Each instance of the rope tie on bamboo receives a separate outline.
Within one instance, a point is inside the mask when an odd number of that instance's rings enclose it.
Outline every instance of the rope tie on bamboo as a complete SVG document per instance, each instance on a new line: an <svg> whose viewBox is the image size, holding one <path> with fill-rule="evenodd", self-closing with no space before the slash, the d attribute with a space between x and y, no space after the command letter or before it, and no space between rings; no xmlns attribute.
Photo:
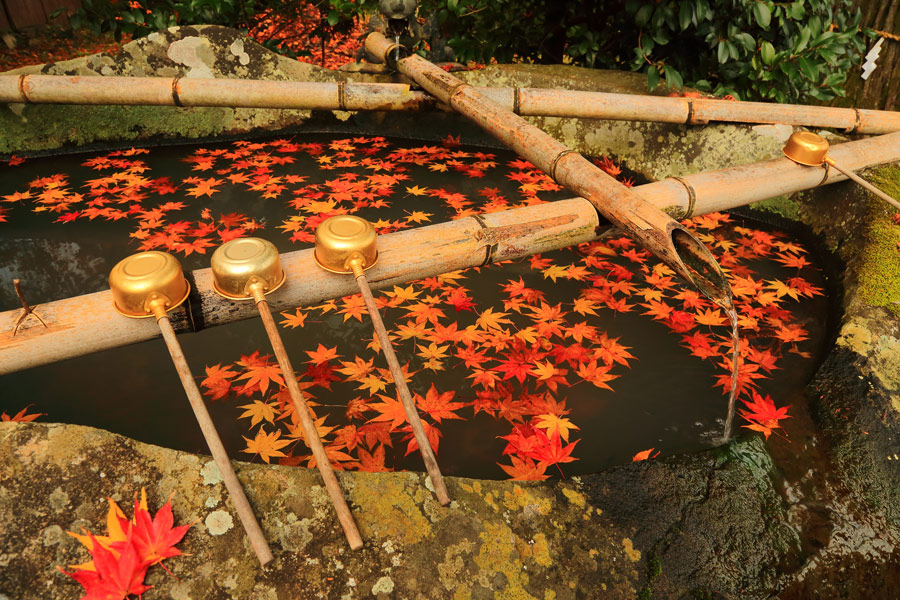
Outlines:
<svg viewBox="0 0 900 600"><path fill-rule="evenodd" d="M677 181L686 189L688 196L688 204L684 214L680 216L680 219L687 219L692 217L694 212L697 198L696 192L692 185L684 178L674 176L670 178Z"/></svg>
<svg viewBox="0 0 900 600"><path fill-rule="evenodd" d="M346 105L345 98L345 82L338 82L338 103L340 110L347 111Z"/></svg>
<svg viewBox="0 0 900 600"><path fill-rule="evenodd" d="M859 108L852 108L855 114L855 118L854 123L852 127L844 131L844 133L851 134L856 133L861 123L861 114Z"/></svg>
<svg viewBox="0 0 900 600"><path fill-rule="evenodd" d="M182 76L177 76L173 78L171 87L172 91L172 96L175 106L182 107L184 106L180 99L179 93L180 81L182 78Z"/></svg>
<svg viewBox="0 0 900 600"><path fill-rule="evenodd" d="M30 103L30 101L25 90L25 79L29 76L24 74L19 76L18 81L18 87L19 93L22 98L24 103Z"/></svg>
<svg viewBox="0 0 900 600"><path fill-rule="evenodd" d="M693 124L694 110L694 105L692 99L687 99L686 102L687 102L688 110L685 122L686 125L689 125Z"/></svg>
<svg viewBox="0 0 900 600"><path fill-rule="evenodd" d="M497 244L488 243L485 248L486 252L485 258L480 266L486 266L490 264L497 247ZM482 215L477 214L471 216L481 227L483 231L487 231L491 228Z"/></svg>
<svg viewBox="0 0 900 600"><path fill-rule="evenodd" d="M574 149L565 149L555 156L550 165L549 174L554 181L558 181L556 173L559 161L568 154L577 153Z"/></svg>

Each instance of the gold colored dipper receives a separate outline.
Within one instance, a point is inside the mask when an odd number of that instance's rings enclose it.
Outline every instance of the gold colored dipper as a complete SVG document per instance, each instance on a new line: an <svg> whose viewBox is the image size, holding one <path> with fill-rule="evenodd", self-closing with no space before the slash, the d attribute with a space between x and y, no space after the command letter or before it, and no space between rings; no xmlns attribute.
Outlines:
<svg viewBox="0 0 900 600"><path fill-rule="evenodd" d="M358 285L391 372L407 418L419 447L425 465L434 487L436 496L441 505L449 505L450 499L441 472L406 382L399 362L394 352L386 329L380 315L364 271L375 265L378 259L375 230L371 223L361 218L350 215L340 215L324 220L316 230L314 258L317 264L325 270L340 274L353 274Z"/></svg>
<svg viewBox="0 0 900 600"><path fill-rule="evenodd" d="M829 147L828 141L814 133L806 131L800 131L792 134L782 151L786 157L799 164L809 166L819 166L826 165L836 169L858 184L900 210L900 202L885 193L851 171L846 170L841 167L831 158L827 154Z"/></svg>
<svg viewBox="0 0 900 600"><path fill-rule="evenodd" d="M187 299L190 289L177 260L171 254L155 251L133 254L115 265L110 274L109 281L116 311L129 318L155 318L159 327L198 423L259 562L263 566L272 560L273 556L230 461L187 363L170 321L167 313L180 305Z"/></svg>
<svg viewBox="0 0 900 600"><path fill-rule="evenodd" d="M349 507L345 499L295 376L293 368L265 296L281 287L285 280L285 275L281 266L277 249L271 242L258 238L238 238L222 245L212 254L211 263L215 291L226 298L234 300L251 300L255 301L291 397L295 411L303 429L305 439L312 452L349 544L354 550L362 547L363 543Z"/></svg>

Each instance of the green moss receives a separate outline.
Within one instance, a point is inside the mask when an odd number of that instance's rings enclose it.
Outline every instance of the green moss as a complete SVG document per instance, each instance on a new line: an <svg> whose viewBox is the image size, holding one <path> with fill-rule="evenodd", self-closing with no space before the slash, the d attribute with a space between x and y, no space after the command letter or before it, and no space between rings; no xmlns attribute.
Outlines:
<svg viewBox="0 0 900 600"><path fill-rule="evenodd" d="M866 245L862 252L862 258L859 270L860 296L867 305L884 307L900 318L900 227L892 223L887 211L883 211L883 205L879 199L878 204L870 211L870 220L866 233ZM870 175L872 181L887 193L895 197L900 197L900 166L886 166Z"/></svg>
<svg viewBox="0 0 900 600"><path fill-rule="evenodd" d="M30 105L23 108L21 116L5 106L0 108L0 154L40 150L51 150L69 145L83 145L106 141L137 140L156 136L192 138L213 136L224 131L233 120L234 110L229 108L185 108L142 106L80 106Z"/></svg>
<svg viewBox="0 0 900 600"><path fill-rule="evenodd" d="M801 218L800 208L798 204L788 196L783 195L753 203L749 206L754 209L775 214L784 218L796 221Z"/></svg>

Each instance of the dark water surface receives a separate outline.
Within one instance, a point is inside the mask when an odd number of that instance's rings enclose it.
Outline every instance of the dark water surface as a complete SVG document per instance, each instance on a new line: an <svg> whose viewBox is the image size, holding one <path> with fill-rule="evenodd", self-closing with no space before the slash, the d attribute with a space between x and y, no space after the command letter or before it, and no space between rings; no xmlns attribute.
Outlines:
<svg viewBox="0 0 900 600"><path fill-rule="evenodd" d="M547 305L562 304L567 328L582 321L628 348L633 358L609 371L617 376L604 390L576 376L574 364L556 363L567 370L566 383L550 394L570 411L564 416L580 429L570 431L574 461L546 469L548 475L587 473L630 461L636 453L652 448L666 455L714 446L722 430L728 398L716 380L729 372L718 360L704 360L690 354L680 334L644 313L643 298L629 296L633 309L621 313L601 305L590 314L575 314L572 304L586 289L602 287L602 282L561 277L554 282L528 260L467 272L457 283L465 286L477 312L440 305L446 316L441 325L457 320L459 329L474 323L488 308L509 313L511 332L537 324L503 307L509 297L501 287L521 278L526 287L544 292ZM0 411L13 414L29 404L44 420L97 426L145 442L193 452L206 452L205 445L161 339L0 376ZM107 273L118 260L138 250L135 219L76 218L66 223L53 222L66 211L33 211L40 203L6 201L5 223L0 223L0 310L18 308L10 280L21 277L28 299L34 304L105 289ZM148 165L147 178L169 177L179 189L173 193L142 200L144 209L172 200L189 203L167 222L202 220L204 208L216 215L241 213L262 227L251 233L271 240L284 252L310 246L278 227L292 215L311 216L287 205L299 182L270 199L211 170L198 172L181 159L195 152L195 147L161 147L135 157ZM467 197L477 211L488 187L510 200L510 207L524 202L521 181L508 176L521 170L507 166L517 157L509 152L461 147L455 153L490 153L497 166L484 168L480 178L452 168L445 172L407 163L409 178L392 187L390 207L362 207L355 213L372 220L403 221L413 210L431 213L429 225L457 216L442 198L406 192L407 187L440 189ZM792 323L802 325L809 339L791 344L746 330L754 347L779 353L776 369L757 380L759 394L770 395L778 406L802 401L800 391L811 375L825 338L827 299L819 296L783 302ZM468 407L455 411L462 419L441 421L438 459L445 474L490 478L506 477L497 463L510 464L504 453L512 423ZM339 313L312 309L303 328L281 330L298 372L309 368L307 351L336 346L344 362L358 355L386 368L383 358L366 349L373 332L368 323ZM178 336L199 383L207 366L231 364L255 350L271 353L261 322L251 320ZM32 159L17 167L0 167L0 198L28 189L29 181L59 173L66 173L69 191L87 193L86 182L107 174L81 164L100 154ZM429 341L401 340L394 347L416 373L409 386L424 397L432 384L441 392L455 391L454 402L472 403L478 392L461 360L450 354L439 371L428 370L418 353ZM362 178L374 172L359 164L364 157L382 157L398 149L423 147L420 142L389 140L388 146L369 153L346 150L357 164L321 171L320 155L299 152L293 164L269 166L272 174L305 176L302 186L329 181L341 174L358 172ZM208 405L231 457L246 460L244 437L256 435L238 407L264 397L228 397ZM329 426L343 428L348 400L362 396L357 383L340 379L309 389ZM822 276L815 267L795 268L774 261L774 254L743 260L739 272L763 280L786 280L799 274L812 286L823 288ZM384 462L387 468L422 469L416 452L405 457L406 442L397 434ZM226 179L212 196L190 197L183 179L191 177ZM545 254L550 264L577 265L590 251L584 247ZM176 252L186 270L207 267L212 246L204 254ZM404 308L383 310L388 329L408 321ZM692 329L726 341L730 336L727 318L724 325ZM308 134L294 143L324 143L327 156L342 152L327 148L332 138ZM549 393L531 374L524 380L529 392ZM540 199L547 201L571 196L564 191L540 190ZM639 264L619 256L602 257L638 272ZM526 391L511 377L512 396ZM761 229L736 218L730 226ZM574 344L574 337L558 337L553 344ZM734 431L741 435L747 422L737 418ZM684 288L665 290L667 299ZM598 346L587 341L581 345L593 351ZM205 148L233 148L229 143Z"/></svg>

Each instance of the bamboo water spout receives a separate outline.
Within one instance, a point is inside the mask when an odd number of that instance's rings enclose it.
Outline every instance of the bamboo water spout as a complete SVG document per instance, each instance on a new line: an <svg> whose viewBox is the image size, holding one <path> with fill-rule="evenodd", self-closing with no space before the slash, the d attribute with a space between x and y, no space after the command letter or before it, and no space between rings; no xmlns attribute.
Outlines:
<svg viewBox="0 0 900 600"><path fill-rule="evenodd" d="M417 443L437 498L441 505L448 505L450 500L445 483L429 440L423 426L414 401L406 383L405 375L393 350L392 344L369 286L365 271L375 266L378 260L375 228L363 219L350 215L340 215L324 220L316 230L316 244L314 255L316 264L327 272L353 275L359 288L392 376L406 416Z"/></svg>
<svg viewBox="0 0 900 600"><path fill-rule="evenodd" d="M704 245L684 226L665 213L646 201L582 156L518 116L493 102L450 74L417 55L388 40L381 33L373 32L366 37L366 50L414 80L427 91L465 116L549 175L555 181L591 202L598 211L614 225L620 228L686 280L719 305L729 308L732 303L730 286L716 260ZM395 60L394 55L399 51L406 57Z"/></svg>
<svg viewBox="0 0 900 600"><path fill-rule="evenodd" d="M478 220L470 217L379 236L380 262L367 273L371 288L380 289L439 274L527 256L592 241L603 224L590 202L576 198L481 215ZM24 322L14 338L13 331L21 309L0 312L0 375L69 358L152 339L160 335L157 326L143 319L125 320L118 318L108 291L43 303L40 310L47 327L31 320ZM661 180L632 188L644 200L680 219L716 211L727 210L761 200L846 180L845 176L833 169L825 173L781 157L762 162ZM288 279L278 294L268 298L273 311L290 310L358 292L354 281L330 276L316 267L312 249L284 253L280 260ZM195 285L188 302L169 313L176 331L194 331L258 316L254 307L223 300L214 290L211 269L199 269L192 273ZM846 169L856 170L882 163L900 160L900 132L832 146L829 154Z"/></svg>
<svg viewBox="0 0 900 600"><path fill-rule="evenodd" d="M63 76L29 75L0 75L0 103L147 105L191 107L275 108L288 109L360 111L416 111L449 109L429 94L409 89L409 85L342 82L310 82L170 77ZM737 102L708 98L665 97L572 90L510 87L474 87L476 91L508 110L522 116L541 116L658 122L692 125L720 122L790 125L833 129L847 133L884 134L900 130L900 112L755 102Z"/></svg>
<svg viewBox="0 0 900 600"><path fill-rule="evenodd" d="M198 423L253 549L261 565L265 566L273 557L267 542L229 459L190 370L169 319L168 312L174 310L186 300L190 292L190 288L176 259L170 254L154 251L130 255L118 263L110 273L109 280L115 310L122 315L134 319L153 318L159 327Z"/></svg>
<svg viewBox="0 0 900 600"><path fill-rule="evenodd" d="M223 297L234 301L253 300L257 308L272 346L304 434L304 438L314 457L319 471L351 549L360 549L363 543L352 514L348 506L297 381L295 373L271 312L266 296L280 288L285 280L285 274L279 262L278 251L272 243L258 238L239 238L226 243L216 249L211 258L211 266L214 279L214 289Z"/></svg>

